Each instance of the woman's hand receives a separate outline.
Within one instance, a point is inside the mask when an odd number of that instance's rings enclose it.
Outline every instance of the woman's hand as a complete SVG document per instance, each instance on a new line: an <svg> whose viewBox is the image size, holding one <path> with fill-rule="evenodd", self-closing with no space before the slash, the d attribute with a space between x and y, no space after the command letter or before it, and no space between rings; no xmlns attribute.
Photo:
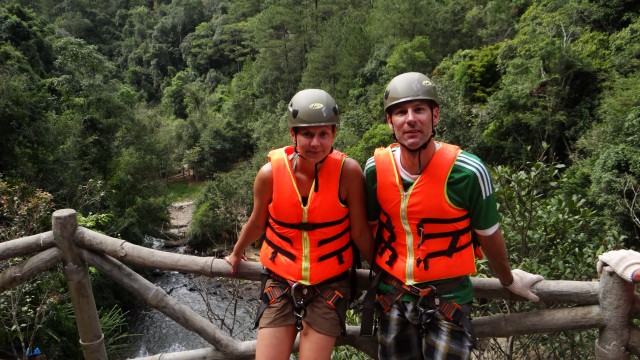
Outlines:
<svg viewBox="0 0 640 360"><path fill-rule="evenodd" d="M247 261L247 258L244 253L239 256L232 252L231 254L225 257L225 259L231 266L231 275L235 275L237 273L237 269L238 265L241 261Z"/></svg>

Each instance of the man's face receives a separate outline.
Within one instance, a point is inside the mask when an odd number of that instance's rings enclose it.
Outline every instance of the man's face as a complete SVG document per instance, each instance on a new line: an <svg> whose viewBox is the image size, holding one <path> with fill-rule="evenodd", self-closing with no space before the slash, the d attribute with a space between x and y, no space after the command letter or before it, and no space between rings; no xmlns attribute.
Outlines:
<svg viewBox="0 0 640 360"><path fill-rule="evenodd" d="M387 121L391 130L394 131L397 141L410 149L417 149L427 142L431 136L433 127L437 125L439 111L438 107L430 108L429 103L425 100L412 100L397 104L392 107L391 112L387 114Z"/></svg>

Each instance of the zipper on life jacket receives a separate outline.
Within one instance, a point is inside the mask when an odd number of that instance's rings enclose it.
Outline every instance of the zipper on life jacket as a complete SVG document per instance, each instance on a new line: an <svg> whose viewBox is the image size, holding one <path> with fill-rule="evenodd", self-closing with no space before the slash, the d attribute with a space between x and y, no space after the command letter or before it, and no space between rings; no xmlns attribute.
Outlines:
<svg viewBox="0 0 640 360"><path fill-rule="evenodd" d="M301 280L300 282L305 285L310 285L310 268L311 264L310 255L310 241L309 237L308 230L301 230L302 248L302 257L301 261L302 269ZM307 203L303 206L302 211L303 211L301 224L306 224L308 220L308 208L313 196L313 192L311 191L307 199ZM313 189L313 183L311 188Z"/></svg>
<svg viewBox="0 0 640 360"><path fill-rule="evenodd" d="M401 206L400 216L402 225L406 238L406 247L407 253L406 260L406 284L411 285L414 283L414 248L413 244L414 240L408 220L407 209L409 198L410 193L413 188L413 184L407 192L402 191Z"/></svg>

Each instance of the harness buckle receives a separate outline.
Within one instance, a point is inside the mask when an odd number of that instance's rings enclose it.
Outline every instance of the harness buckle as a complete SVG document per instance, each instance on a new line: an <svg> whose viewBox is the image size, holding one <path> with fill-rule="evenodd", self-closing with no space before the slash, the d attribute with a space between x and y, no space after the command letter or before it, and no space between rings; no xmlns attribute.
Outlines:
<svg viewBox="0 0 640 360"><path fill-rule="evenodd" d="M283 293L281 289L279 287L275 286L270 286L264 290L263 295L263 301L266 300L265 302L269 305L270 305L277 301Z"/></svg>
<svg viewBox="0 0 640 360"><path fill-rule="evenodd" d="M462 306L454 302L445 302L439 306L439 310L447 320L454 322L458 322L460 317L460 311L462 311Z"/></svg>
<svg viewBox="0 0 640 360"><path fill-rule="evenodd" d="M381 308L383 313L384 313L388 312L395 301L395 299L391 299L391 297L386 294L383 294L376 297L376 303L378 303Z"/></svg>
<svg viewBox="0 0 640 360"><path fill-rule="evenodd" d="M412 294L421 298L433 294L434 295L438 294L436 289L433 285L429 285L423 289L416 287L417 286L403 284L402 287L404 289Z"/></svg>
<svg viewBox="0 0 640 360"><path fill-rule="evenodd" d="M323 295L327 303L332 309L336 309L336 305L342 298L343 300L343 296L341 293L336 290L327 290Z"/></svg>

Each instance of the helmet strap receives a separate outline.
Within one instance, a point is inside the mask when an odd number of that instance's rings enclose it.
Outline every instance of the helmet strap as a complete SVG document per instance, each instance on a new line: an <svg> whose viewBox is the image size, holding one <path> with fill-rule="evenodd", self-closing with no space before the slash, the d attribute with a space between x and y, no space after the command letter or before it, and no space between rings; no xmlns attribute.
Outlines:
<svg viewBox="0 0 640 360"><path fill-rule="evenodd" d="M327 158L333 151L334 149L332 146L328 154L322 159L316 163L314 165L314 192L318 192L319 188L318 168ZM299 153L297 149L297 145L294 141L294 153L293 158L295 161L293 165L293 171L295 172L296 167L297 163L297 157L307 160L304 156Z"/></svg>
<svg viewBox="0 0 640 360"><path fill-rule="evenodd" d="M322 164L333 151L333 147L331 147L331 149L329 153L321 160L315 164L314 169L314 192L318 192L319 188L318 168L319 165Z"/></svg>

